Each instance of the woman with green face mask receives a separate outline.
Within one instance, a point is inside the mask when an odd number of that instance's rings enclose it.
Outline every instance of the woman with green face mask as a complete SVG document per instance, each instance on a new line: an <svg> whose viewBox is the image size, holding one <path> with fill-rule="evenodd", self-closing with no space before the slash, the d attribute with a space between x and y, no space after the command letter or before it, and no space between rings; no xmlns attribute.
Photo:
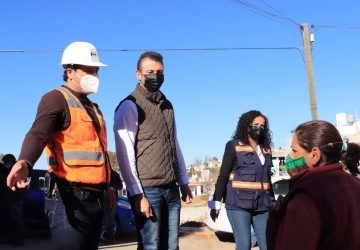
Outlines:
<svg viewBox="0 0 360 250"><path fill-rule="evenodd" d="M291 177L289 192L280 205L271 214L268 221L267 236L268 249L284 250L322 249L330 250L334 249L360 249L360 180L352 176L343 170L345 164L349 163L359 165L360 147L356 144L343 142L338 130L331 123L316 120L304 123L297 127L292 138L291 151L285 162L285 167Z"/></svg>

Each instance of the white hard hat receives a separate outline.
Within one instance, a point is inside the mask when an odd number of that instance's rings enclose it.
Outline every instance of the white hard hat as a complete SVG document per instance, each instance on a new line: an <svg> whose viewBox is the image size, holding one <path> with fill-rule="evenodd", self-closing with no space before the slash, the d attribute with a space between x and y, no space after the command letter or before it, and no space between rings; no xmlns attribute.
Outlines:
<svg viewBox="0 0 360 250"><path fill-rule="evenodd" d="M80 65L93 66L106 66L108 65L102 63L99 61L99 57L96 49L93 45L87 42L73 42L65 48L65 49L62 56L61 65L76 64Z"/></svg>

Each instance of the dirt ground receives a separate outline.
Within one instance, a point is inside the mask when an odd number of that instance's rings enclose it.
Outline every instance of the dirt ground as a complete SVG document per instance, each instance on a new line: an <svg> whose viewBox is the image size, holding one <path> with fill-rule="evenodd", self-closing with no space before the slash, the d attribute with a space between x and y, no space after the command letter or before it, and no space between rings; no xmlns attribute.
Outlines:
<svg viewBox="0 0 360 250"><path fill-rule="evenodd" d="M180 249L189 250L220 250L235 250L235 243L230 235L218 235L213 232L205 227L206 228L200 229L196 229L192 232L185 229L186 232L181 232L179 245ZM99 249L126 250L137 250L136 235L134 234L131 235L123 235L122 239L118 243L113 245L109 245L101 244ZM36 237L34 238L26 238L25 242L25 246L16 248L18 249L35 250L51 250L51 242L49 238L40 238ZM0 250L11 250L15 248L10 245L0 244ZM256 248L252 248L252 250L258 250L257 246Z"/></svg>
<svg viewBox="0 0 360 250"><path fill-rule="evenodd" d="M205 216L208 211L207 208L207 197L195 197L193 204L188 205L186 204L182 204L180 223L183 225L180 228L180 249L191 250L232 250L236 248L232 234L223 234L214 232L204 225ZM119 241L114 245L106 245L101 242L99 249L130 250L137 250L136 233L123 233ZM24 247L19 247L18 249L34 250L51 249L51 242L49 237L40 236L32 236L26 238ZM0 244L0 250L8 250L15 249L11 245ZM257 247L251 249L254 250L258 249Z"/></svg>

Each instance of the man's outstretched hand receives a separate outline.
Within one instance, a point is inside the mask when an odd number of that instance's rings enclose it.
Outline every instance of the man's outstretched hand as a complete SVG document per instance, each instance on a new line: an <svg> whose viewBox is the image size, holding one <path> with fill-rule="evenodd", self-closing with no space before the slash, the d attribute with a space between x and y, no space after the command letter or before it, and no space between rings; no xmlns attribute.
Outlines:
<svg viewBox="0 0 360 250"><path fill-rule="evenodd" d="M7 178L7 186L13 191L15 191L17 187L18 188L26 188L29 184L27 181L27 179L29 172L27 165L27 163L23 160L18 160L13 166Z"/></svg>

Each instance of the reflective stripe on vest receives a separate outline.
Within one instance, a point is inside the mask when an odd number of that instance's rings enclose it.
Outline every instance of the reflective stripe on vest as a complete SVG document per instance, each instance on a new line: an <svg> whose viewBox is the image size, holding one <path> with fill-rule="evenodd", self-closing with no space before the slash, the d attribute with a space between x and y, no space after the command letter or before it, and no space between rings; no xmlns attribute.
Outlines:
<svg viewBox="0 0 360 250"><path fill-rule="evenodd" d="M270 183L252 182L236 181L232 181L232 186L233 188L250 189L260 189L269 190L270 188ZM262 187L263 184L263 189Z"/></svg>
<svg viewBox="0 0 360 250"><path fill-rule="evenodd" d="M235 147L235 151L238 152L252 153L256 153L254 149L250 146L246 145L236 145ZM263 154L270 154L271 152L271 150L270 149L266 150L262 148L261 150Z"/></svg>
<svg viewBox="0 0 360 250"><path fill-rule="evenodd" d="M105 159L104 154L101 152L83 152L75 151L71 152L67 151L68 152L63 152L63 157L67 164L70 165L76 165L82 161L86 161L88 163L92 161L93 161L93 165L98 165L100 161L104 161ZM55 156L51 156L53 157L47 157L47 158L49 165L56 165L56 160Z"/></svg>
<svg viewBox="0 0 360 250"><path fill-rule="evenodd" d="M233 181L234 175L232 172L229 177L229 180L232 181L232 187L235 188L252 189L259 189L270 190L270 183L266 182L262 183L260 182L253 182L237 181ZM263 183L263 188L262 189L262 185Z"/></svg>
<svg viewBox="0 0 360 250"><path fill-rule="evenodd" d="M67 97L69 98L65 98L67 103L69 107L78 108L83 108L83 106L81 102L76 100L75 99L71 94L70 92L69 94L70 91L64 88L65 89L61 89L66 92L67 92L68 96Z"/></svg>
<svg viewBox="0 0 360 250"><path fill-rule="evenodd" d="M253 148L251 146L243 145L239 145L235 146L236 153L237 152L246 152L251 153L255 152Z"/></svg>
<svg viewBox="0 0 360 250"><path fill-rule="evenodd" d="M68 152L63 152L63 156L65 161L82 160L99 161L103 161L105 160L104 156L102 152L80 152L76 151L70 152L72 151L66 151Z"/></svg>
<svg viewBox="0 0 360 250"><path fill-rule="evenodd" d="M229 177L229 180L232 181L234 177L234 174L232 172Z"/></svg>

